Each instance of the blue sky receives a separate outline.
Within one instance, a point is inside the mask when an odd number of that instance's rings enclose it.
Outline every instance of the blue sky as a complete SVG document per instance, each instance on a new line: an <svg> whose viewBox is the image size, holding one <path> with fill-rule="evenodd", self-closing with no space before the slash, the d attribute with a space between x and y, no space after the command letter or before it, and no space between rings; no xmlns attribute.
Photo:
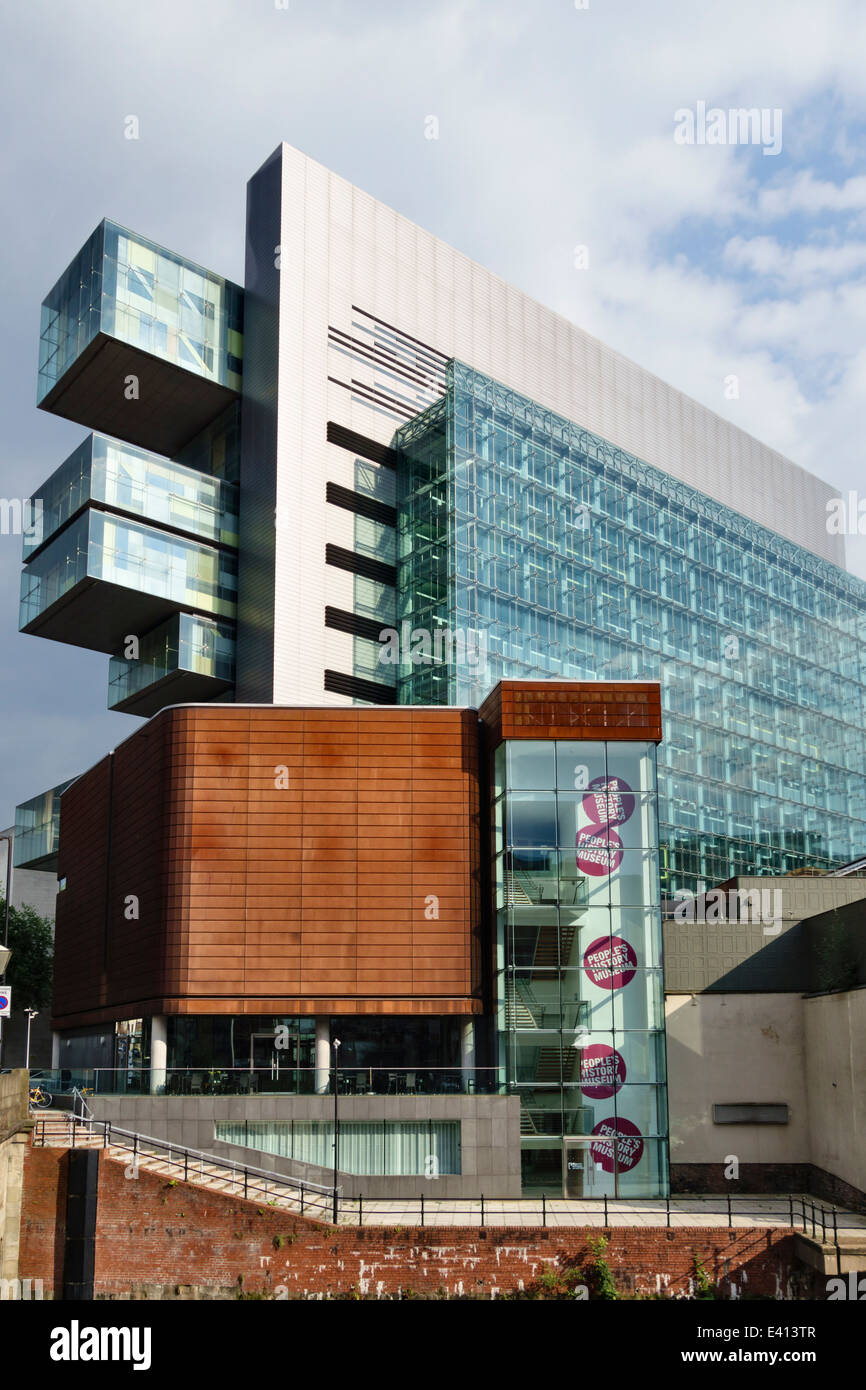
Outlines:
<svg viewBox="0 0 866 1390"><path fill-rule="evenodd" d="M6 10L0 93L4 222L2 362L3 428L0 497L30 496L85 433L35 409L39 301L104 214L230 277L242 280L245 180L284 138L841 489L864 489L862 458L866 385L866 176L864 172L866 8L859 0L729 0L723 5L696 0L592 0L581 10L570 0L351 0L189 0L120 6L113 0L66 6L54 0L23 0ZM9 823L14 803L91 764L139 723L105 711L107 657L17 634L20 538L0 535L0 726L3 741L0 822ZM702 101L709 106L781 109L782 151L770 157L754 146L676 144L673 113ZM866 577L866 537L849 547L850 568ZM123 139L128 115L139 117L140 140ZM424 139L427 116L439 119L439 140ZM575 269L574 247L587 247L589 268ZM739 380L736 400L724 392L731 374Z"/></svg>

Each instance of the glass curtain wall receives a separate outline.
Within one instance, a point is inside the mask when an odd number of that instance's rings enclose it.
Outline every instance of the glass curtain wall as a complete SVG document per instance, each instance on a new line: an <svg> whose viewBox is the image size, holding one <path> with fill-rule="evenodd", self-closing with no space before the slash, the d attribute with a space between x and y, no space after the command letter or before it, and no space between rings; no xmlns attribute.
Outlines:
<svg viewBox="0 0 866 1390"><path fill-rule="evenodd" d="M42 527L38 537L24 539L24 560L89 502L101 503L227 546L237 547L237 491L236 486L136 447L93 433L74 451L38 491L42 506Z"/></svg>
<svg viewBox="0 0 866 1390"><path fill-rule="evenodd" d="M107 220L99 225L42 304L38 398L40 403L100 331L240 392L242 368L242 290L230 282Z"/></svg>
<svg viewBox="0 0 866 1390"><path fill-rule="evenodd" d="M64 790L71 784L67 780L57 786L16 806L13 848L14 867L34 864L43 860L56 860L59 844L60 798Z"/></svg>
<svg viewBox="0 0 866 1390"><path fill-rule="evenodd" d="M367 1176L427 1176L433 1171L439 1176L461 1174L460 1121L341 1121L339 1166L342 1172ZM334 1125L328 1122L295 1120L286 1122L217 1122L214 1133L219 1140L330 1169L334 1162Z"/></svg>
<svg viewBox="0 0 866 1390"><path fill-rule="evenodd" d="M520 1096L524 1190L560 1194L566 1174L570 1196L664 1195L667 1190L667 1122L657 827L656 752L654 744L519 740L500 744L494 760L492 821L496 923L496 1003L499 1057L510 1090Z"/></svg>
<svg viewBox="0 0 866 1390"><path fill-rule="evenodd" d="M239 391L241 387L242 355L242 293L237 286L110 222L105 224L105 259L103 273L103 331Z"/></svg>
<svg viewBox="0 0 866 1390"><path fill-rule="evenodd" d="M399 669L399 702L477 705L500 678L648 679L661 681L665 737L660 756L661 869L665 895L748 872L783 874L799 867L831 868L856 858L866 838L866 748L860 735L866 718L866 583L459 362L450 363L446 397L398 431L394 443L402 452L399 510L398 611L418 626L484 634L484 662L418 664Z"/></svg>
<svg viewBox="0 0 866 1390"><path fill-rule="evenodd" d="M42 305L38 377L37 401L41 402L74 361L86 348L100 330L102 308L105 225L104 221L96 229L64 272Z"/></svg>
<svg viewBox="0 0 866 1390"><path fill-rule="evenodd" d="M138 659L129 659L120 654L113 656L109 664L109 683L108 706L113 707L150 686L172 672L187 671L233 683L235 671L235 629L233 624L206 619L193 614L177 614L141 638Z"/></svg>
<svg viewBox="0 0 866 1390"><path fill-rule="evenodd" d="M25 627L85 577L103 580L227 617L236 615L237 561L235 556L144 525L139 525L89 508L29 562L22 573L20 626Z"/></svg>

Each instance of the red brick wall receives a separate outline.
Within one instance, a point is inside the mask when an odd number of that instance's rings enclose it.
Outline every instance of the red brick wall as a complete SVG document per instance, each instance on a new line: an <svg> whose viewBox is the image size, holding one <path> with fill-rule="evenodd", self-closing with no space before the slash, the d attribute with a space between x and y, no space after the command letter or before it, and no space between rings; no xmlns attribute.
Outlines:
<svg viewBox="0 0 866 1390"><path fill-rule="evenodd" d="M496 1295L533 1285L548 1270L564 1271L589 1257L588 1238L602 1234L598 1229L541 1228L330 1228L275 1209L179 1183L173 1187L164 1179L141 1170L137 1179L126 1178L123 1164L100 1155L99 1196L95 1261L96 1297L174 1296L176 1290L200 1289L205 1296L228 1297L241 1291L293 1298L352 1293L392 1295L400 1292ZM613 1228L606 1256L621 1292L689 1294L697 1258L713 1280L723 1281L722 1295L771 1295L788 1292L798 1276L791 1231L765 1229L731 1230L724 1228ZM58 1190L62 1185L62 1150L33 1150L28 1158L21 1274L44 1280L46 1297L61 1280L62 1247L52 1241L51 1223Z"/></svg>
<svg viewBox="0 0 866 1390"><path fill-rule="evenodd" d="M65 1232L67 1151L59 1148L35 1147L30 1144L25 1154L19 1261L21 1277L42 1280L44 1298L62 1295L63 1251Z"/></svg>

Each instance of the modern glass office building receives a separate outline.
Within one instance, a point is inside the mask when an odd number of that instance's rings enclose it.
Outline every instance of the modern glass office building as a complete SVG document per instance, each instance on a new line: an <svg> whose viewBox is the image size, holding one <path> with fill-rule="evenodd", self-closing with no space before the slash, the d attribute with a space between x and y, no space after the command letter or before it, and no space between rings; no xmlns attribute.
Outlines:
<svg viewBox="0 0 866 1390"><path fill-rule="evenodd" d="M450 362L444 398L398 431L394 443L400 451L398 614L413 629L484 634L484 669L469 661L404 661L399 672L399 699L406 703L475 702L500 678L651 679L662 683L665 725L659 772L663 891L698 888L743 872L783 873L806 865L826 869L854 860L866 835L866 759L861 734L866 712L866 583L460 362Z"/></svg>
<svg viewBox="0 0 866 1390"><path fill-rule="evenodd" d="M498 681L659 682L664 726L662 744L623 749L610 729L585 751L590 781L577 786L567 729L544 750L502 748L492 804L497 869L487 924L486 1015L448 1009L432 947L425 1017L442 1022L441 1046L406 1025L399 986L377 1002L421 1071L477 1056L523 1099L526 1184L543 1187L565 1142L629 1149L629 1124L641 1134L640 1191L664 1192L666 1171L659 920L663 899L737 876L831 869L860 857L866 840L866 585L845 571L844 541L826 527L835 490L294 149L281 144L248 182L243 286L104 219L43 303L37 403L91 431L36 494L42 512L24 540L21 630L107 653L109 707L145 717L182 702L284 707L395 705L479 708ZM391 1045L336 967L319 986L320 1047L335 1017L357 1022L357 1055L387 1071ZM572 1157L574 1190L637 1192L624 1159L610 1167L583 1148ZM220 1066L226 1039L200 1016L182 1042ZM248 1008L249 1018L299 1018L296 995L278 990ZM340 906L327 896L308 910L339 953ZM134 975L119 1022L148 1019ZM379 907L377 948L397 924ZM258 873L271 874L276 857L265 843ZM284 914L270 928L292 936L295 921ZM430 865L443 860L432 819ZM377 814L387 788L363 812Z"/></svg>

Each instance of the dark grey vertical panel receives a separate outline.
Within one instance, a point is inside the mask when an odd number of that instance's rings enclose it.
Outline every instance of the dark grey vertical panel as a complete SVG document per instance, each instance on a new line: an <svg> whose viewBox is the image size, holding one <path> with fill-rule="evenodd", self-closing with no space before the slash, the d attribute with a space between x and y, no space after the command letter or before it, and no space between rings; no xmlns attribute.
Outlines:
<svg viewBox="0 0 866 1390"><path fill-rule="evenodd" d="M236 699L241 702L271 702L273 698L275 530L279 320L279 278L275 249L280 243L282 154L279 148L247 184L243 393L242 398L239 544L239 584Z"/></svg>
<svg viewBox="0 0 866 1390"><path fill-rule="evenodd" d="M93 1301L94 1294L95 1243L98 1191L99 1149L70 1149L67 1155L67 1189L63 1276L63 1299Z"/></svg>

